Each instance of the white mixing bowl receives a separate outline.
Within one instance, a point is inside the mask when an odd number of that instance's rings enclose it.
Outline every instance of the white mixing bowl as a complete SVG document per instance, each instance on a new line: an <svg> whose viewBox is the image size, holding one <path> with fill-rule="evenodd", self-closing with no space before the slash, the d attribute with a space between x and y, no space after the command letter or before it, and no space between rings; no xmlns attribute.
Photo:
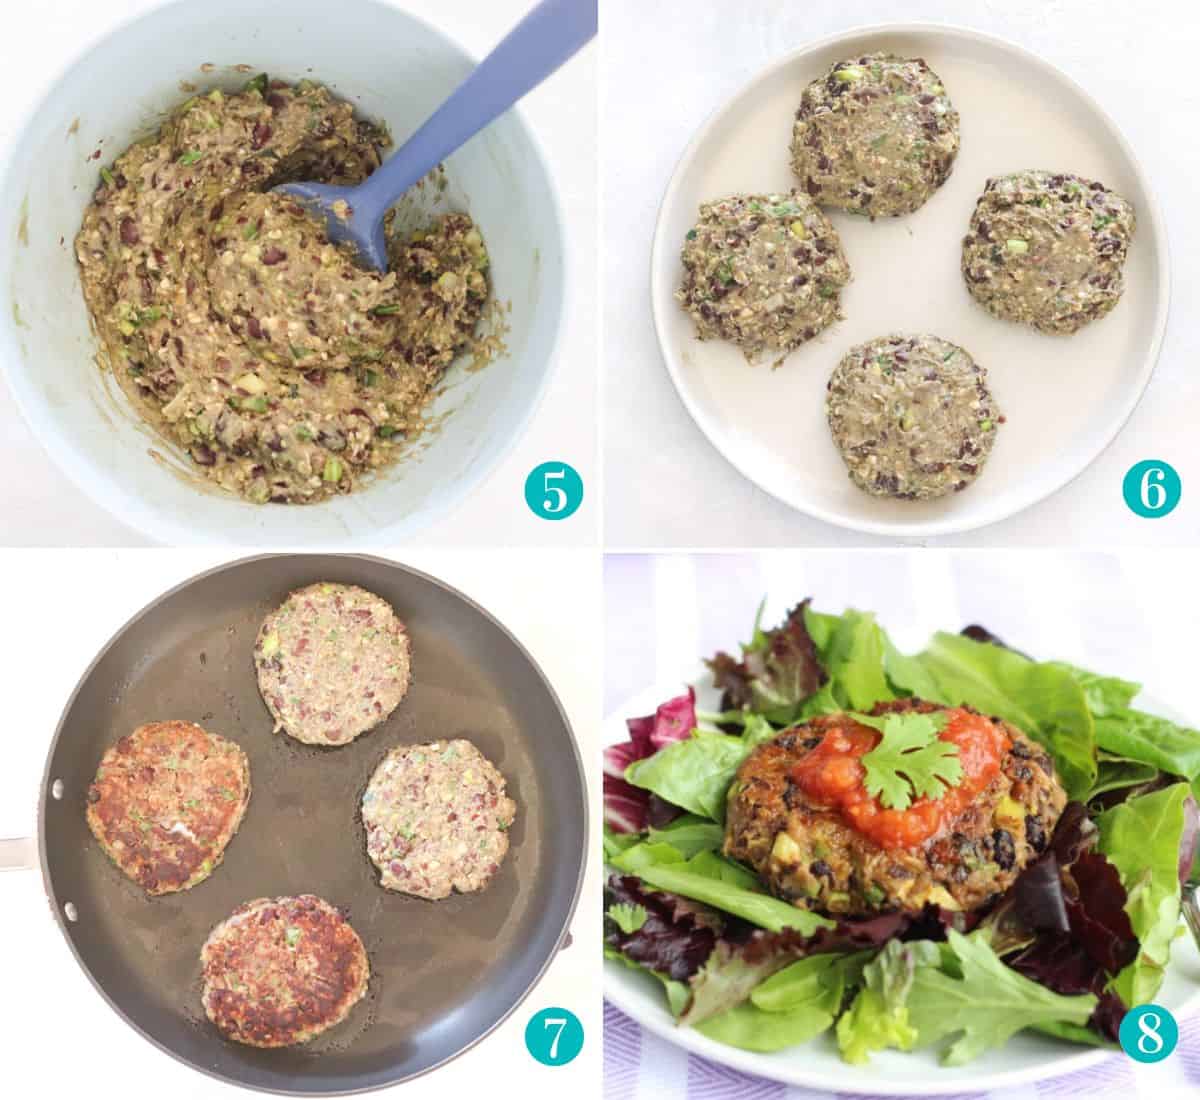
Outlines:
<svg viewBox="0 0 1200 1100"><path fill-rule="evenodd" d="M9 151L0 184L0 209L7 247L0 260L0 359L20 407L49 455L83 491L123 521L159 541L309 546L402 539L467 494L505 454L529 421L549 375L564 307L564 229L554 187L536 140L517 111L510 111L445 162L450 185L436 207L467 210L479 225L491 256L494 294L510 307L505 355L479 372L454 364L431 411L437 423L411 455L350 495L311 506L251 505L200 484L183 456L139 420L112 379L98 370L72 243L98 180L98 170L140 137L154 132L164 113L187 97L181 83L234 89L260 70L292 82L308 76L324 83L368 117L387 123L396 142L402 142L458 84L474 64L468 54L435 28L378 0L204 0L187 0L151 10L98 42L54 83Z"/></svg>

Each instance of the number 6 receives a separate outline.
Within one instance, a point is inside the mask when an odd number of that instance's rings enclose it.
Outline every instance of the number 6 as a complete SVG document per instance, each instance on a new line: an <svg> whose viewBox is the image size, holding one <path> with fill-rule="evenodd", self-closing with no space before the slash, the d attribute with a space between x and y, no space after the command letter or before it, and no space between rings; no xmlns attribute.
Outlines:
<svg viewBox="0 0 1200 1100"><path fill-rule="evenodd" d="M1155 511L1163 507L1166 501L1166 491L1162 483L1165 479L1165 474L1163 470L1153 466L1143 474L1140 489L1141 502L1147 510Z"/></svg>
<svg viewBox="0 0 1200 1100"><path fill-rule="evenodd" d="M550 484L552 480L565 480L566 473L563 468L556 471L547 471L544 475L544 490L546 494L544 509L549 514L555 514L564 510L568 501L567 495L561 486Z"/></svg>
<svg viewBox="0 0 1200 1100"><path fill-rule="evenodd" d="M557 1060L559 1041L568 1021L563 1017L546 1017L543 1022L543 1026L548 1029L557 1026L557 1030L550 1046L549 1057L551 1061Z"/></svg>

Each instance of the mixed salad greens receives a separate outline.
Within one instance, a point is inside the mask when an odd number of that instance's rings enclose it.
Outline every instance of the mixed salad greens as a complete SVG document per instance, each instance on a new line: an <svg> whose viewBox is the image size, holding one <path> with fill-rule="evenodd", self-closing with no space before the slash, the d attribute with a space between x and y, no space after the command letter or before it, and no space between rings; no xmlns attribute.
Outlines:
<svg viewBox="0 0 1200 1100"><path fill-rule="evenodd" d="M629 739L605 752L605 953L609 959L655 975L678 1022L721 1042L752 1051L777 1052L831 1030L846 1062L866 1062L874 1051L937 1046L946 1065L962 1064L1027 1028L1094 1046L1114 1042L1126 1008L1151 1000L1159 988L1180 923L1181 891L1197 859L1200 733L1132 707L1140 685L1057 662L1033 660L978 627L935 635L923 653L904 655L869 613L821 614L805 600L773 631L756 626L740 657L720 652L707 663L722 697L722 713L698 716L693 689L628 722ZM971 914L936 908L835 920L771 896L752 871L722 855L726 793L738 768L756 746L819 714L870 711L876 703L913 697L950 707L965 705L1012 723L1049 752L1070 800L1047 844L1005 893ZM922 783L953 782L953 771L930 750ZM944 744L910 729L911 749ZM896 769L883 766L876 784L894 783Z"/></svg>

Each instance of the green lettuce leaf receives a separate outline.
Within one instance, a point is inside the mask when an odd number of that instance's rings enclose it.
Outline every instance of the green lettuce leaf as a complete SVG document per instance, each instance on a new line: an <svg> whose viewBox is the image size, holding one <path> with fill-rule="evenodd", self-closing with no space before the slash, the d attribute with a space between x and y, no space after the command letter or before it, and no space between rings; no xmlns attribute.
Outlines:
<svg viewBox="0 0 1200 1100"><path fill-rule="evenodd" d="M848 1009L837 1022L837 1041L844 1060L853 1064L866 1063L873 1052L889 1048L911 1051L918 1038L917 1029L910 1024L907 1001L915 973L921 966L938 966L941 955L936 944L921 941L905 944L892 939L862 971L862 987Z"/></svg>
<svg viewBox="0 0 1200 1100"><path fill-rule="evenodd" d="M1169 956L1171 942L1179 923L1181 899L1178 864L1185 818L1183 804L1189 793L1188 783L1178 783L1153 793L1134 797L1096 816L1099 831L1098 848L1117 869L1128 896L1125 908L1139 941L1138 956L1112 981L1112 988L1128 1007L1151 1001L1161 984Z"/></svg>
<svg viewBox="0 0 1200 1100"><path fill-rule="evenodd" d="M1096 718L1096 738L1099 748L1114 756L1150 765L1169 774L1187 779L1200 798L1200 732L1177 725L1164 718L1134 710L1123 710Z"/></svg>
<svg viewBox="0 0 1200 1100"><path fill-rule="evenodd" d="M897 687L928 700L952 706L966 704L987 715L1006 719L1040 743L1052 754L1060 778L1072 798L1085 799L1096 778L1095 728L1083 687L1066 666L1034 662L1010 650L954 634L938 633L924 652L893 666L890 673Z"/></svg>
<svg viewBox="0 0 1200 1100"><path fill-rule="evenodd" d="M702 852L688 860L677 850L665 843L635 845L610 862L618 869L636 875L649 886L704 903L763 928L777 932L791 927L808 936L819 928L831 926L833 922L808 911L802 910L762 892L752 872L710 852Z"/></svg>
<svg viewBox="0 0 1200 1100"><path fill-rule="evenodd" d="M695 730L690 738L667 746L648 758L632 763L626 771L625 779L634 786L649 790L665 800L698 816L720 823L724 820L726 792L740 764L758 744L776 735L776 730L764 719L752 715L747 718L744 733L739 737L706 730Z"/></svg>
<svg viewBox="0 0 1200 1100"><path fill-rule="evenodd" d="M650 828L648 836L651 843L667 843L689 858L703 851L719 850L723 844L724 830L720 825L695 815L687 814L676 819L662 829Z"/></svg>
<svg viewBox="0 0 1200 1100"><path fill-rule="evenodd" d="M833 1024L836 1008L828 1000L820 1004L804 1005L785 1012L766 1012L750 1001L744 1001L733 1008L700 1023L695 1029L712 1039L737 1048L760 1053L771 1053L804 1043L825 1031Z"/></svg>
<svg viewBox="0 0 1200 1100"><path fill-rule="evenodd" d="M806 610L805 619L808 632L828 676L828 697L836 701L839 709L869 710L875 703L897 698L889 684L884 668L885 650L889 642L872 614L849 609L839 617Z"/></svg>
<svg viewBox="0 0 1200 1100"><path fill-rule="evenodd" d="M955 977L934 966L917 967L907 999L909 1021L918 1033L917 1046L926 1047L952 1036L957 1036L943 1054L943 1065L962 1065L990 1049L1003 1046L1017 1031L1043 1023L1063 1023L1084 1026L1098 1004L1095 995L1065 996L1057 994L1005 966L984 940L948 931L948 947L956 957L962 976Z"/></svg>

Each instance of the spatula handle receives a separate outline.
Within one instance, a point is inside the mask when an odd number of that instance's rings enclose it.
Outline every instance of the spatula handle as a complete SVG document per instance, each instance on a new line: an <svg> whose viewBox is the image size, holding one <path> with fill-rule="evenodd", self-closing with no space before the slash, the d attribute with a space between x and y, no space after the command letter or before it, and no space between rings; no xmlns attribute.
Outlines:
<svg viewBox="0 0 1200 1100"><path fill-rule="evenodd" d="M356 190L355 215L381 214L438 164L555 71L597 34L597 0L541 0L404 145Z"/></svg>

